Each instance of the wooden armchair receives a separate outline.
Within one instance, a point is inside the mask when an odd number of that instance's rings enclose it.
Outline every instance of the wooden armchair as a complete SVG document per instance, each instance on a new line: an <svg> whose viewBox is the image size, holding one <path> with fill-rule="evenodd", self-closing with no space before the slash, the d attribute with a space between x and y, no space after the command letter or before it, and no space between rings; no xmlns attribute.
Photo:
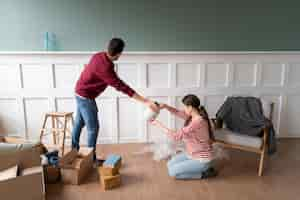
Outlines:
<svg viewBox="0 0 300 200"><path fill-rule="evenodd" d="M256 153L260 155L260 159L258 172L258 176L262 176L264 161L265 152L267 148L268 128L263 128L263 135L262 137L258 137L243 135L231 132L231 131L223 128L223 124L222 120L218 119L212 119L213 124L215 129L215 142L220 144L225 147L230 148L242 150ZM272 118L274 110L274 103L272 102L266 103L268 102L264 102L263 107L264 115L268 117L269 120L272 120Z"/></svg>

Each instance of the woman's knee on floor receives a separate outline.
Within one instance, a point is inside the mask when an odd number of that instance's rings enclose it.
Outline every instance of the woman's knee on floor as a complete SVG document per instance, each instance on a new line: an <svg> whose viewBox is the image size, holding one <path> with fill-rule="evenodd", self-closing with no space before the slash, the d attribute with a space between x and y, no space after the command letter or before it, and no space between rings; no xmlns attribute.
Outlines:
<svg viewBox="0 0 300 200"><path fill-rule="evenodd" d="M180 162L182 162L188 159L185 153L180 153L174 156L167 162L167 166L170 167L173 165L178 164Z"/></svg>
<svg viewBox="0 0 300 200"><path fill-rule="evenodd" d="M168 173L170 177L176 177L176 171L172 166L168 166Z"/></svg>
<svg viewBox="0 0 300 200"><path fill-rule="evenodd" d="M175 177L179 174L181 174L189 171L188 170L184 165L183 162L184 164L184 161L180 161L182 162L173 163L170 165L168 165L168 172L169 176L174 177Z"/></svg>

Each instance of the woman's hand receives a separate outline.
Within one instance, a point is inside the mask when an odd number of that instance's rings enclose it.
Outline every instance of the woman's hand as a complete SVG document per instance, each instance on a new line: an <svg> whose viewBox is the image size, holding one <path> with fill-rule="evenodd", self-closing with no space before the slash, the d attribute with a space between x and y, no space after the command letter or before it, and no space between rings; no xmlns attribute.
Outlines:
<svg viewBox="0 0 300 200"><path fill-rule="evenodd" d="M158 126L159 128L160 124L157 120L149 120L150 123L154 126Z"/></svg>
<svg viewBox="0 0 300 200"><path fill-rule="evenodd" d="M168 134L170 133L168 132L172 132L172 130L168 128L159 121L157 120L149 120L149 124L150 123L154 126L161 128L162 130ZM174 130L173 132L175 132Z"/></svg>

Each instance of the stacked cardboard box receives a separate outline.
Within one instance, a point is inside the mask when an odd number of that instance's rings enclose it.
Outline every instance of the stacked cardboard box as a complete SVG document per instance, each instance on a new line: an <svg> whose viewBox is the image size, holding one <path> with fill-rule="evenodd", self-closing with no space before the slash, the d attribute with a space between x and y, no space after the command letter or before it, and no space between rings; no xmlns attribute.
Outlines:
<svg viewBox="0 0 300 200"><path fill-rule="evenodd" d="M44 176L43 169L41 165L39 149L35 148L27 149L5 154L1 154L0 159L0 171L5 170L13 166L17 166L19 172L16 177L5 180L0 181L0 199L6 200L15 200L19 199L26 200L40 200L45 198L45 191Z"/></svg>
<svg viewBox="0 0 300 200"><path fill-rule="evenodd" d="M104 190L113 189L111 188L119 187L121 184L121 176L119 172L119 170L121 167L121 156L117 155L109 155L106 160L100 168L99 166L98 172L99 170L99 175L101 184Z"/></svg>

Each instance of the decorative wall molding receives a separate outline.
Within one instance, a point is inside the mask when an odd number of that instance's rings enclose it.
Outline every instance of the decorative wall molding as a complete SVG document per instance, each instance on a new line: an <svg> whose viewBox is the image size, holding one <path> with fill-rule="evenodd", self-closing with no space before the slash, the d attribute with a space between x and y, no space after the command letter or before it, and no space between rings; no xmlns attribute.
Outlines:
<svg viewBox="0 0 300 200"><path fill-rule="evenodd" d="M274 124L279 137L300 137L300 125L298 118L300 111L300 52L126 52L116 64L116 69L120 77L127 82L140 93L155 100L168 103L174 106L181 106L180 101L185 94L193 93L199 96L202 102L207 108L210 115L214 115L216 111L227 96L236 95L250 95L260 97L266 100L275 102ZM93 52L0 52L0 133L18 135L31 139L35 139L42 124L42 117L44 112L57 110L62 111L75 111L74 87L81 71L90 58ZM144 142L159 139L163 134L160 130L149 126L142 120L143 106L109 87L102 96L96 99L99 107L99 118L100 122L99 143ZM171 128L178 128L182 127L182 122L163 110L158 118ZM85 129L81 141L85 144L87 135Z"/></svg>

